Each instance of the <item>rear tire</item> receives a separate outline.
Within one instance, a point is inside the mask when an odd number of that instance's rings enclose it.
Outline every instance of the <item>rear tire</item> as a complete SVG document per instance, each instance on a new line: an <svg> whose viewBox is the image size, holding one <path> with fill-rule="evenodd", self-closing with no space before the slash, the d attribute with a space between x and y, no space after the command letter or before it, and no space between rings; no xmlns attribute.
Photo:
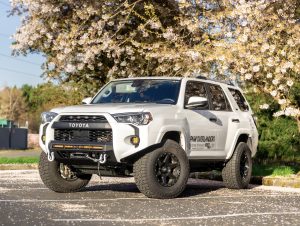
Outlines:
<svg viewBox="0 0 300 226"><path fill-rule="evenodd" d="M133 171L136 184L139 190L146 196L150 198L167 199L176 197L182 193L186 186L190 171L189 166L189 162L186 154L179 144L171 140L167 140L164 145L164 146L144 155L134 163Z"/></svg>
<svg viewBox="0 0 300 226"><path fill-rule="evenodd" d="M226 164L222 171L222 175L223 181L226 187L232 189L243 189L247 188L250 182L252 171L252 163L251 152L247 144L243 142L240 142L237 146L231 158Z"/></svg>
<svg viewBox="0 0 300 226"><path fill-rule="evenodd" d="M66 193L78 191L86 186L89 182L92 176L93 175L87 174L76 174L67 166L56 161L57 160L51 161L53 162L48 161L47 154L44 152L42 152L40 157L39 166L39 173L42 180L46 187L47 187L53 191L61 193ZM64 172L68 172L70 174L64 174Z"/></svg>

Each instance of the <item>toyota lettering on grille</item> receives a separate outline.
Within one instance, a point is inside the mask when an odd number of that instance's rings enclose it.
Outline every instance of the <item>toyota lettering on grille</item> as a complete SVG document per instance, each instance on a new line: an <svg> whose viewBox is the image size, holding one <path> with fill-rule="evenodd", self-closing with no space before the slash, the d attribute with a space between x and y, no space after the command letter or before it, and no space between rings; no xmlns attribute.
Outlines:
<svg viewBox="0 0 300 226"><path fill-rule="evenodd" d="M74 128L89 128L89 124L87 123L69 123L69 127Z"/></svg>

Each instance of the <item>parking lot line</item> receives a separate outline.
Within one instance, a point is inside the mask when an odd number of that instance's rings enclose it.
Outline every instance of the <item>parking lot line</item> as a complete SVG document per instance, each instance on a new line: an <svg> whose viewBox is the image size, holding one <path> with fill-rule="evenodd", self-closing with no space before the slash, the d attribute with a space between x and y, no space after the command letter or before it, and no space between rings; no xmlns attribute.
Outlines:
<svg viewBox="0 0 300 226"><path fill-rule="evenodd" d="M48 190L48 188L1 188L0 186L0 192L3 191L20 191L18 190L24 191L24 189L29 190Z"/></svg>
<svg viewBox="0 0 300 226"><path fill-rule="evenodd" d="M14 203L23 202L73 202L89 202L94 201L92 202L110 201L131 200L140 200L153 201L157 201L161 199L153 199L145 197L133 197L131 198L114 198L94 199L60 199L56 200L51 199L47 200L29 199L12 199L10 200L0 199L0 202L16 202ZM189 200L208 199L229 198L240 198L240 196L202 196L204 197L184 198L179 198L171 200L168 201L171 201ZM242 196L245 198L258 197L287 197L287 195L271 194L269 195L246 195ZM291 197L300 197L300 195L291 195Z"/></svg>
<svg viewBox="0 0 300 226"><path fill-rule="evenodd" d="M130 219L125 219L121 218L111 219L91 218L85 218L65 219L52 219L53 221L60 222L135 222L156 221L164 221L185 220L199 220L203 219L220 218L236 217L247 216L256 216L277 215L300 215L300 212L263 212L261 213L239 213L235 214L215 215L201 216L185 217L155 218L150 218Z"/></svg>

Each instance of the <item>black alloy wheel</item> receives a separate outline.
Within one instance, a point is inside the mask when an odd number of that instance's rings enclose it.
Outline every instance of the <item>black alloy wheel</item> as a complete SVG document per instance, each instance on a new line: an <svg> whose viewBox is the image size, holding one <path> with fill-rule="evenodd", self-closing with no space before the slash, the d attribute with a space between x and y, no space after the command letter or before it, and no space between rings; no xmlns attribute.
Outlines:
<svg viewBox="0 0 300 226"><path fill-rule="evenodd" d="M244 181L245 180L246 180L247 177L249 172L250 163L247 153L246 155L246 151L244 151L241 157L240 168L240 174Z"/></svg>
<svg viewBox="0 0 300 226"><path fill-rule="evenodd" d="M157 158L155 168L156 177L159 184L165 187L169 187L175 185L178 180L180 176L180 163L177 157L173 154L169 152L164 152L166 153L163 153Z"/></svg>

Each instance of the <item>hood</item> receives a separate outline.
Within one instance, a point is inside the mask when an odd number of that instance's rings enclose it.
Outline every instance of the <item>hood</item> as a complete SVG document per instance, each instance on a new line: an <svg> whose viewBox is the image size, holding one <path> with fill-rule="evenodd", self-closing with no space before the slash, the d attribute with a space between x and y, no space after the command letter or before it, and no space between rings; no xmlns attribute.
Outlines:
<svg viewBox="0 0 300 226"><path fill-rule="evenodd" d="M97 104L81 105L71 106L63 108L59 108L60 112L56 111L55 112L60 114L61 113L107 113L114 114L118 113L135 112L151 111L159 108L161 110L166 108L170 108L176 105L162 104L157 104L153 103L149 104L145 104L123 103L110 103L108 104Z"/></svg>

